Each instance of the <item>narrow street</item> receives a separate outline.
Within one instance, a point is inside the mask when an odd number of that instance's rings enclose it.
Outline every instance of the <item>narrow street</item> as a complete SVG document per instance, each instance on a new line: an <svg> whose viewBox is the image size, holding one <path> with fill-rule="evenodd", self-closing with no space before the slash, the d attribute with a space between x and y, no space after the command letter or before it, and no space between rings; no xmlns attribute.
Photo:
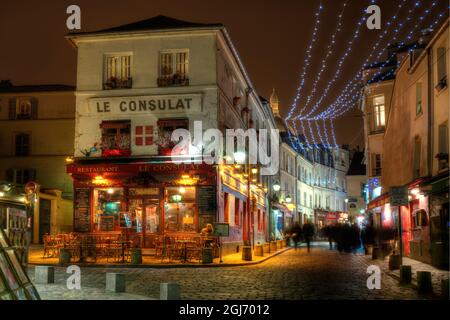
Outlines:
<svg viewBox="0 0 450 320"><path fill-rule="evenodd" d="M159 283L164 282L174 282L180 284L182 299L323 299L415 299L428 298L419 296L414 288L408 287L400 287L395 279L382 273L381 290L369 290L366 285L367 276L366 271L370 261L366 257L353 254L340 254L336 250L331 251L324 244L313 247L311 253L307 253L304 247L296 251L292 249L258 265L240 267L210 268L181 268L159 269L137 268L108 269L100 268L82 268L81 291L68 291L64 285L68 276L63 268L56 268L55 285L37 286L43 299L114 299L114 296L95 295L103 292L106 272L118 272L126 274L126 291L129 298L159 298ZM34 279L34 270L31 266L29 271L30 277ZM127 296L121 296L116 298L125 299Z"/></svg>

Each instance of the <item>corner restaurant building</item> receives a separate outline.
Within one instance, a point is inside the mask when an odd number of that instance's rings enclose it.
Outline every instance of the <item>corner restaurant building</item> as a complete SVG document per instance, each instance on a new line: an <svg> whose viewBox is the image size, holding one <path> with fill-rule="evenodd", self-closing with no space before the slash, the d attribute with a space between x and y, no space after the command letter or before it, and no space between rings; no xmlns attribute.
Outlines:
<svg viewBox="0 0 450 320"><path fill-rule="evenodd" d="M250 192L248 192L248 178L241 167L229 165L209 165L202 162L179 164L171 161L170 153L174 145L170 140L171 132L178 128L189 129L193 137L194 121L201 121L203 129L218 128L223 132L227 129L247 129L250 122L255 129L272 128L270 111L262 105L250 82L225 29L222 25L207 25L182 21L162 16L158 16L147 20L96 32L69 34L68 39L78 50L75 145L74 157L67 166L67 173L72 177L74 185L74 232L117 233L138 236L143 247L151 247L156 235L166 234L175 235L197 234L208 223L224 222L229 224L230 234L222 239L224 254L236 252L245 240L262 243L266 240L267 222L265 187L259 174L251 177ZM184 150L181 154L190 154L190 150ZM246 212L250 205L250 215Z"/></svg>

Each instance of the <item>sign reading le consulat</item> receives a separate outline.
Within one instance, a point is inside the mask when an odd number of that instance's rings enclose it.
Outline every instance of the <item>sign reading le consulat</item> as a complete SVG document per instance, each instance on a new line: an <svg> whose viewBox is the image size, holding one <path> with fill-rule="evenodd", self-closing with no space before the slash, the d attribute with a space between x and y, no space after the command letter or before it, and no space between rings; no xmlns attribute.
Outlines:
<svg viewBox="0 0 450 320"><path fill-rule="evenodd" d="M154 96L113 97L103 98L95 98L89 99L89 113L94 114L104 114L145 113L172 113L201 112L201 94L190 94L188 95L176 95Z"/></svg>

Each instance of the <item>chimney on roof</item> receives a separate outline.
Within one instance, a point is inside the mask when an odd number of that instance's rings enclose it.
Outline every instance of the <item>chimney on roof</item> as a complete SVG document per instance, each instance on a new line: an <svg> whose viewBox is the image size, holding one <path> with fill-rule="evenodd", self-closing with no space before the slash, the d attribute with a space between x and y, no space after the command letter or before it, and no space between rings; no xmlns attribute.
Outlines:
<svg viewBox="0 0 450 320"><path fill-rule="evenodd" d="M418 41L419 44L422 45L427 45L430 40L431 40L433 32L433 29L431 28L428 28L421 30L421 35Z"/></svg>
<svg viewBox="0 0 450 320"><path fill-rule="evenodd" d="M0 87L12 87L12 83L11 80L7 79L8 80L0 80Z"/></svg>

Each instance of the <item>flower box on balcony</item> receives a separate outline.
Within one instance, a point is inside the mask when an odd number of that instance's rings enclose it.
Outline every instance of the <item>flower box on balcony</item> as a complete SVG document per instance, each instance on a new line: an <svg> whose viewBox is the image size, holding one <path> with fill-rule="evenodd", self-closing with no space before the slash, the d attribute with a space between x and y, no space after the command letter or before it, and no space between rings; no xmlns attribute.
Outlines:
<svg viewBox="0 0 450 320"><path fill-rule="evenodd" d="M102 150L102 157L109 157L120 156L124 157L132 155L131 154L131 150L129 149L109 149L105 150Z"/></svg>
<svg viewBox="0 0 450 320"><path fill-rule="evenodd" d="M188 78L184 76L174 75L172 76L162 76L157 79L157 84L159 87L174 86L188 86L189 84L189 78Z"/></svg>
<svg viewBox="0 0 450 320"><path fill-rule="evenodd" d="M105 82L103 87L104 87L105 90L117 89L126 88L132 88L132 79L131 77L123 79L112 77Z"/></svg>

